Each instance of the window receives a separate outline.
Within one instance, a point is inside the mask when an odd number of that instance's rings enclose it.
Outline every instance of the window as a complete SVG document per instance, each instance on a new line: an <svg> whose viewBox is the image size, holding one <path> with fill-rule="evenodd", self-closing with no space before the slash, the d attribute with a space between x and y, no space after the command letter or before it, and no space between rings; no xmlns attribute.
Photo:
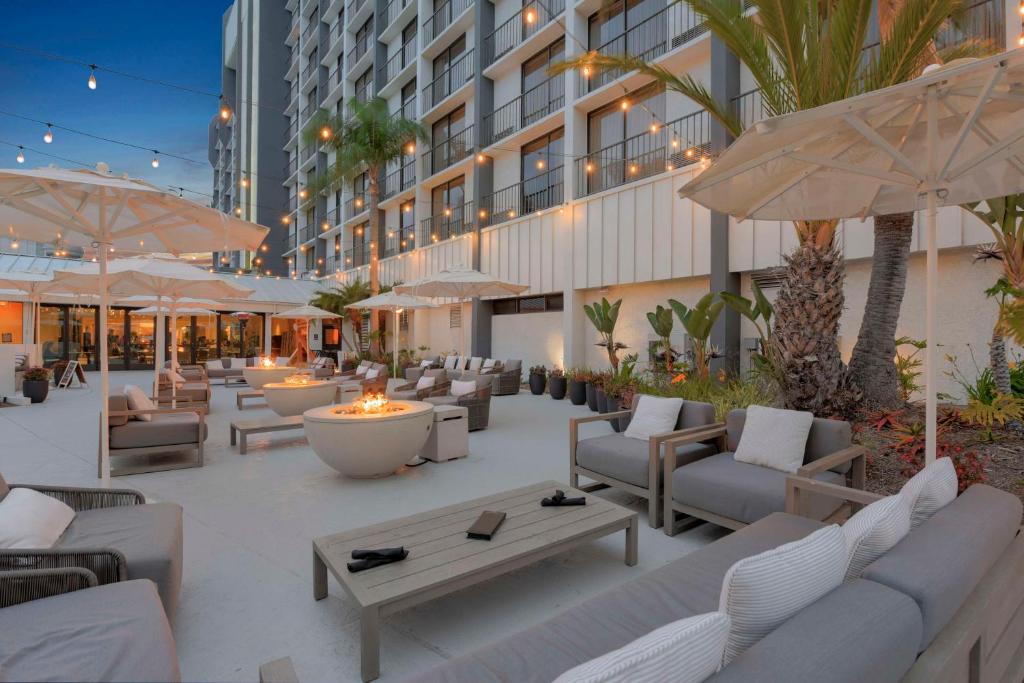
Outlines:
<svg viewBox="0 0 1024 683"><path fill-rule="evenodd" d="M411 200L401 206L400 215L399 244L399 251L404 252L415 248L415 217L414 204Z"/></svg>
<svg viewBox="0 0 1024 683"><path fill-rule="evenodd" d="M564 38L560 38L525 61L522 65L522 92L525 93L548 80L547 67L553 63L560 61L564 58Z"/></svg>
<svg viewBox="0 0 1024 683"><path fill-rule="evenodd" d="M23 311L22 304L18 302L12 302L2 301L0 304L0 343L22 344Z"/></svg>
<svg viewBox="0 0 1024 683"><path fill-rule="evenodd" d="M466 50L466 38L464 33L449 45L441 54L434 58L433 63L433 75L435 79L441 76L453 63L459 59Z"/></svg>
<svg viewBox="0 0 1024 683"><path fill-rule="evenodd" d="M368 102L370 98L370 92L372 85L372 66L366 69L356 80L354 84L355 90L355 99L362 103Z"/></svg>
<svg viewBox="0 0 1024 683"><path fill-rule="evenodd" d="M402 30L402 44L403 46L415 40L417 36L417 21L414 17ZM406 64L403 58L403 65Z"/></svg>
<svg viewBox="0 0 1024 683"><path fill-rule="evenodd" d="M454 110L434 123L432 127L432 140L435 146L449 139L465 129L466 119L464 105L461 105Z"/></svg>
<svg viewBox="0 0 1024 683"><path fill-rule="evenodd" d="M523 97L521 105L521 125L526 126L549 114L564 102L564 91L561 79L553 79L548 73L548 68L551 64L562 60L564 56L564 39L560 38L524 62L521 69L521 92Z"/></svg>
<svg viewBox="0 0 1024 683"><path fill-rule="evenodd" d="M363 173L353 178L352 187L354 197L362 197L366 192L368 184L368 175L365 170Z"/></svg>
<svg viewBox="0 0 1024 683"><path fill-rule="evenodd" d="M664 169L664 157L648 147L637 144L635 137L645 134L654 120L665 121L665 91L661 85L651 85L629 94L593 112L588 115L588 153L595 155L588 164L586 178L587 192L591 193L619 185ZM623 111L622 102L627 102L627 108Z"/></svg>
<svg viewBox="0 0 1024 683"><path fill-rule="evenodd" d="M588 24L588 37L590 49L597 49L605 45L656 14L666 6L663 0L617 0L589 17ZM632 46L627 46L623 44L618 52L622 53L628 49L632 53Z"/></svg>
<svg viewBox="0 0 1024 683"><path fill-rule="evenodd" d="M366 21L357 31L355 38L357 54L361 56L366 48L364 47L360 50L360 45L369 41L369 40L373 26L373 15L366 20Z"/></svg>
<svg viewBox="0 0 1024 683"><path fill-rule="evenodd" d="M563 140L564 130L560 128L524 145L521 149L521 173L522 181L521 212L526 213L543 210L563 202Z"/></svg>
<svg viewBox="0 0 1024 683"><path fill-rule="evenodd" d="M451 215L446 217L454 219L456 213L454 209L462 205L465 199L465 176L459 176L432 189L432 215L445 217L446 208Z"/></svg>
<svg viewBox="0 0 1024 683"><path fill-rule="evenodd" d="M560 293L555 294L539 295L515 298L497 299L492 302L493 306L492 313L496 315L506 315L511 314L559 311L563 310L564 296Z"/></svg>

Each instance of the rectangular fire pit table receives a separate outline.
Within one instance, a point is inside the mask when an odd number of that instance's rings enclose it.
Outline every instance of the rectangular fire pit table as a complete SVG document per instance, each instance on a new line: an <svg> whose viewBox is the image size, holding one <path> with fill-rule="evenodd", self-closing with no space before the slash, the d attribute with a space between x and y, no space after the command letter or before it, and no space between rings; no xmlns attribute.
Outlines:
<svg viewBox="0 0 1024 683"><path fill-rule="evenodd" d="M361 670L363 682L379 677L379 632L380 618L506 573L623 529L625 533L625 564L633 567L637 561L637 513L555 481L548 481L360 529L313 539L314 598L320 600L328 595L327 569L361 608ZM352 549L370 549L404 545L410 552L406 560L355 573L346 570ZM467 539L466 530L483 510L505 511L508 516L491 541ZM586 506L541 507L540 499L553 495L556 489L563 489L568 497L586 496Z"/></svg>

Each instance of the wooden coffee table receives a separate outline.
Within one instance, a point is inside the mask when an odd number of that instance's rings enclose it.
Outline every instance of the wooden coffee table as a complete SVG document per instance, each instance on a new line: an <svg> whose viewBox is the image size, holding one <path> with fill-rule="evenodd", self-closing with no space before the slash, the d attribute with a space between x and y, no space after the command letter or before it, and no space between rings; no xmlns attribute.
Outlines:
<svg viewBox="0 0 1024 683"><path fill-rule="evenodd" d="M314 599L321 600L328 594L327 569L361 608L361 670L363 682L379 677L379 632L380 618L506 573L615 532L625 530L625 564L633 567L637 562L637 513L555 481L548 481L360 529L313 539ZM383 548L404 545L410 552L406 560L356 573L346 570L352 549ZM491 541L467 539L466 530L483 510L505 511L508 516ZM574 507L541 507L540 500L555 493L555 489L563 489L568 497L585 496L588 504Z"/></svg>

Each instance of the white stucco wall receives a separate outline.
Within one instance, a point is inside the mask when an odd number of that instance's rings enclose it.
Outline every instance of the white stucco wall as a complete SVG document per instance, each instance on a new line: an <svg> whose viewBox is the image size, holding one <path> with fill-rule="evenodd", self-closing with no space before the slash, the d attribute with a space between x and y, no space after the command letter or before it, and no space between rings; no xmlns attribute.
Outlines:
<svg viewBox="0 0 1024 683"><path fill-rule="evenodd" d="M522 359L524 371L534 365L543 364L549 369L553 367L563 367L563 357L562 312L550 312L528 313L492 316L492 339L491 356L500 360L511 359Z"/></svg>

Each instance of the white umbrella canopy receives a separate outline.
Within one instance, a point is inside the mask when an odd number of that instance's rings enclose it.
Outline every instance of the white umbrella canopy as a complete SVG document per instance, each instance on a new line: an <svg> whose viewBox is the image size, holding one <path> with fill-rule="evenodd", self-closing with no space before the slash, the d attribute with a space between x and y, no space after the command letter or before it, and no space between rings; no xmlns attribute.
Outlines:
<svg viewBox="0 0 1024 683"><path fill-rule="evenodd" d="M813 109L769 119L750 128L706 171L680 190L680 195L715 210L745 219L806 220L862 217L926 209L927 265L926 300L926 463L935 459L937 412L936 386L937 370L935 317L937 272L936 207L953 206L1024 191L1024 50L1018 49L981 60L959 60L941 68L930 68L924 75L909 82Z"/></svg>
<svg viewBox="0 0 1024 683"><path fill-rule="evenodd" d="M273 314L272 317L282 319L302 320L308 322L312 320L334 319L342 317L335 313L310 305L304 305L278 313ZM308 363L310 355L310 351L306 342L303 342L302 347Z"/></svg>
<svg viewBox="0 0 1024 683"><path fill-rule="evenodd" d="M408 294L424 297L445 297L461 299L494 296L508 296L522 293L527 290L528 286L503 281L473 269L458 268L439 271L434 274L408 283L395 286L394 291L399 294Z"/></svg>
<svg viewBox="0 0 1024 683"><path fill-rule="evenodd" d="M215 311L205 308L190 306L183 306L176 309L176 315L199 316L214 316L218 314ZM134 309L130 311L130 315L156 315L160 313L167 315L171 312L171 308L167 306L161 306L153 305L138 309Z"/></svg>
<svg viewBox="0 0 1024 683"><path fill-rule="evenodd" d="M388 310L394 312L395 326L393 361L393 376L397 377L397 365L399 348L398 330L399 326L398 317L403 310L410 310L424 308L432 308L437 306L427 299L407 294L402 294L392 290L345 306L352 309Z"/></svg>
<svg viewBox="0 0 1024 683"><path fill-rule="evenodd" d="M60 284L55 282L52 275L48 273L26 272L6 272L0 279L0 290L9 291L28 296L32 307L32 350L33 364L42 364L42 359L39 353L39 342L40 330L39 311L42 295L60 290Z"/></svg>

